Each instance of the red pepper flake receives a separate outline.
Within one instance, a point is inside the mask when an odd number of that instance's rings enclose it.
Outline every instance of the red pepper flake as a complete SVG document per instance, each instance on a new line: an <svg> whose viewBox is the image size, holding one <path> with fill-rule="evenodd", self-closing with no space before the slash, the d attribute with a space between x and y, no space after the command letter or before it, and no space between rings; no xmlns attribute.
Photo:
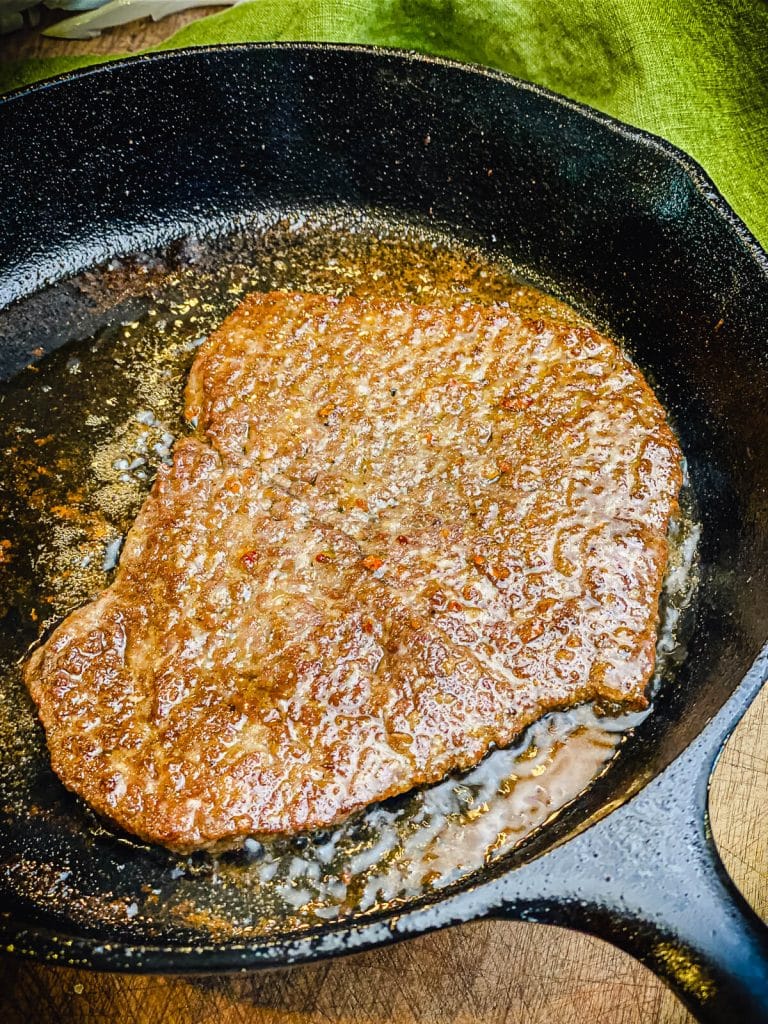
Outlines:
<svg viewBox="0 0 768 1024"><path fill-rule="evenodd" d="M325 564L333 562L333 557L330 553L326 552L319 552L315 557L315 561L322 564Z"/></svg>
<svg viewBox="0 0 768 1024"><path fill-rule="evenodd" d="M367 569L371 571L377 571L384 563L383 559L374 555L369 555L362 559L362 565Z"/></svg>
<svg viewBox="0 0 768 1024"><path fill-rule="evenodd" d="M509 461L503 460L499 464L499 469L501 473L510 473L513 468L512 464Z"/></svg>
<svg viewBox="0 0 768 1024"><path fill-rule="evenodd" d="M369 506L367 500L358 498L354 502L355 507L364 511L369 511Z"/></svg>
<svg viewBox="0 0 768 1024"><path fill-rule="evenodd" d="M364 619L362 623L362 627L363 631L367 634L372 634L373 630L373 622L369 619Z"/></svg>
<svg viewBox="0 0 768 1024"><path fill-rule="evenodd" d="M475 554L472 558L473 563L477 566L482 566L486 561L485 557L479 554Z"/></svg>
<svg viewBox="0 0 768 1024"><path fill-rule="evenodd" d="M247 571L252 572L258 564L259 558L259 552L256 550L252 550L244 553L241 557L241 562Z"/></svg>
<svg viewBox="0 0 768 1024"><path fill-rule="evenodd" d="M408 537L404 535L400 535L396 538L398 543L402 545L406 545L410 542Z"/></svg>
<svg viewBox="0 0 768 1024"><path fill-rule="evenodd" d="M463 606L459 602L455 600L450 600L447 607L449 611L453 612L457 612L461 610Z"/></svg>
<svg viewBox="0 0 768 1024"><path fill-rule="evenodd" d="M433 441L433 434L430 432L425 435L425 441L427 445L431 445Z"/></svg>
<svg viewBox="0 0 768 1024"><path fill-rule="evenodd" d="M503 409L508 410L521 410L528 407L532 404L533 399L527 396L507 396L502 399L500 404Z"/></svg>

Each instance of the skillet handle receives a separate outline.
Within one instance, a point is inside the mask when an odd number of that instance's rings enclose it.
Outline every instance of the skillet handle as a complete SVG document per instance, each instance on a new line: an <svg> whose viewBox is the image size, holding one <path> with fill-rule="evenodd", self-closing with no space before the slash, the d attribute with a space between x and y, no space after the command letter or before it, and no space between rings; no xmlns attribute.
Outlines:
<svg viewBox="0 0 768 1024"><path fill-rule="evenodd" d="M724 742L740 715L728 721L728 715L719 715L692 745L632 799L572 839L500 879L504 916L570 926L606 939L636 957L664 980L703 1024L768 1024L768 929L747 904L726 873L712 839L707 808L710 775Z"/></svg>

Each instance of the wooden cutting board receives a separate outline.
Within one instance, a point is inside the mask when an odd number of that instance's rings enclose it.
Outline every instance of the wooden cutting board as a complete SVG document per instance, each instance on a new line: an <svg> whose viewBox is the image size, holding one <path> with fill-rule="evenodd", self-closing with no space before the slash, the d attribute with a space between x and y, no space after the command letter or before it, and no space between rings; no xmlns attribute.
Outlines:
<svg viewBox="0 0 768 1024"><path fill-rule="evenodd" d="M5 957L0 958L0 1023L5 1024L113 1024L339 1024L343 1022L459 1024L471 1022L525 1024L691 1024L693 1018L648 970L602 941L554 927L504 922L477 922L374 952L310 967L233 977L167 978L91 974L70 969L43 967ZM768 921L768 686L730 740L715 774L712 792L713 831L728 870L754 908ZM97 40L81 42L48 41L35 32L0 38L0 59L96 52L129 52L154 44L204 11L176 15L157 24L146 21L107 33Z"/></svg>

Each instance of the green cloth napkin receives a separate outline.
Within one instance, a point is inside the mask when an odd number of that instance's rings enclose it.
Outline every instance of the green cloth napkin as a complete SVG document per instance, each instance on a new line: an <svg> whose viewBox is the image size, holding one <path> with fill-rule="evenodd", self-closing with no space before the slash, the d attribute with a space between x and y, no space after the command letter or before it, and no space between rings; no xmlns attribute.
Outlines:
<svg viewBox="0 0 768 1024"><path fill-rule="evenodd" d="M439 0L254 0L190 24L154 50L224 42L279 40L344 41L412 49L490 65L584 102L627 122L665 137L697 158L761 243L768 248L768 2L762 0ZM64 71L115 58L94 55L10 62L0 69L0 92Z"/></svg>

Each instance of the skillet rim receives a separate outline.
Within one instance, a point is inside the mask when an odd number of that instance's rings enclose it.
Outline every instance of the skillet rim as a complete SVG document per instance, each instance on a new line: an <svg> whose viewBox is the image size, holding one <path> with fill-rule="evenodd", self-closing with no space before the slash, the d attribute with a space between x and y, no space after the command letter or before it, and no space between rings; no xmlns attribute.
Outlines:
<svg viewBox="0 0 768 1024"><path fill-rule="evenodd" d="M288 51L356 52L443 67L460 72L469 72L539 96L577 113L629 140L641 143L664 154L680 166L691 179L697 191L722 216L761 269L768 275L768 252L733 208L708 173L698 161L678 146L661 136L623 121L596 108L534 83L489 66L402 48L353 43L314 41L257 41L192 46L135 54L72 70L25 85L0 95L0 116L12 102L52 88L64 86L71 81L118 71L122 67L219 53L269 50Z"/></svg>
<svg viewBox="0 0 768 1024"><path fill-rule="evenodd" d="M300 933L286 933L282 939L193 945L132 944L121 940L111 944L95 936L71 935L40 925L14 924L8 912L0 911L0 951L50 964L131 973L206 974L288 966L363 951L445 927L499 913L502 896L493 889L498 882L517 871L517 865L502 862L487 867L412 905L405 902L401 913L397 905L361 920L331 922ZM694 158L668 140L539 85L487 66L405 49L350 43L311 41L264 41L194 46L139 54L76 69L27 85L0 96L0 118L12 117L13 103L91 76L119 74L124 66L200 58L226 53L248 54L253 51L348 53L395 59L405 64L419 63L482 76L522 92L528 92L616 134L632 145L652 149L681 168L702 198L725 223L768 282L768 253L728 202L705 170ZM708 723L702 727L659 775L689 753L725 714L727 724L721 735L727 737L760 687L757 676L765 680L766 646ZM587 820L581 835L648 788L658 775L644 781L620 803ZM543 854L533 854L531 864Z"/></svg>

